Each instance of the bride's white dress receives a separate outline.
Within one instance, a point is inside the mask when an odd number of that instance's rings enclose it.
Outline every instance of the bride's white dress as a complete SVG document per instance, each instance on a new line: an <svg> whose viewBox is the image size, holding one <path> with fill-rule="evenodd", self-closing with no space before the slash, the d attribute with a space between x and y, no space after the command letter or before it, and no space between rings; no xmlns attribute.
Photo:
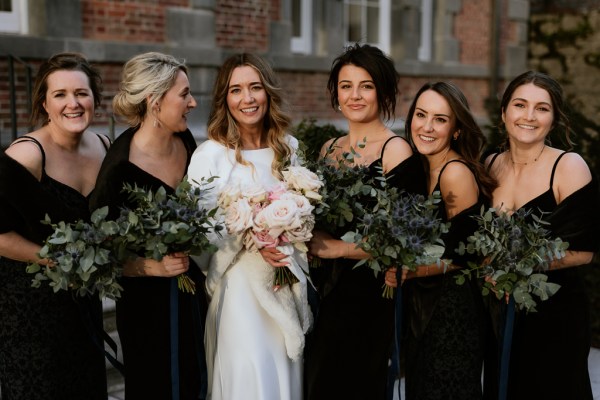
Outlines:
<svg viewBox="0 0 600 400"><path fill-rule="evenodd" d="M275 292L272 288L273 268L264 261L259 253L249 252L244 249L240 238L224 233L223 238L215 238L214 242L220 249L207 260L198 260L207 275L207 291L211 298L206 323L205 345L206 349L209 383L208 400L302 400L302 356L304 345L304 336L312 321L306 297L306 278L298 268L306 268L306 256L296 251L290 258L300 281L291 287L285 287ZM268 187L279 182L271 173L271 165L274 155L271 149L248 150L242 152L243 158L253 164L246 166L236 163L234 152L211 140L201 144L193 155L188 171L188 180L199 182L204 177L218 176L204 202L207 207L215 207L218 194L225 185L239 184L245 186L255 183ZM294 149L298 146L294 138L288 136L288 142Z"/></svg>

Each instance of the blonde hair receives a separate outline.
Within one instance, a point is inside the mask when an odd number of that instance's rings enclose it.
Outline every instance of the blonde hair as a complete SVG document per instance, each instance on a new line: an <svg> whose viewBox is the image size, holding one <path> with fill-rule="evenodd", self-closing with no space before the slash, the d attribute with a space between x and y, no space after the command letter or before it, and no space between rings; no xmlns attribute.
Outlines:
<svg viewBox="0 0 600 400"><path fill-rule="evenodd" d="M263 128L267 135L266 140L267 144L274 152L275 156L272 163L272 170L275 175L281 177L281 171L291 156L292 150L285 140L286 132L291 123L291 117L283 110L284 102L278 80L271 66L262 58L253 54L241 53L229 57L223 64L218 73L213 90L213 102L208 122L208 137L235 151L235 160L242 165L251 165L248 161L244 160L241 153L242 147L239 129L227 106L227 97L230 79L235 68L248 66L256 70L268 96L268 111L263 121Z"/></svg>
<svg viewBox="0 0 600 400"><path fill-rule="evenodd" d="M148 112L148 104L153 105L174 85L179 71L189 73L183 62L171 56L157 52L148 52L132 57L123 67L122 77L118 92L113 99L113 109L115 113L124 117L130 126L139 126Z"/></svg>

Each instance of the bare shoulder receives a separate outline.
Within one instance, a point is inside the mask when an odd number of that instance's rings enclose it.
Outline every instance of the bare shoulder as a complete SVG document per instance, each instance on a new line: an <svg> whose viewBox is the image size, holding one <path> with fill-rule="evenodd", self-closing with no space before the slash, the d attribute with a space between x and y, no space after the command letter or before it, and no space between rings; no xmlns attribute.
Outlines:
<svg viewBox="0 0 600 400"><path fill-rule="evenodd" d="M563 155L558 164L555 171L554 184L557 187L559 195L559 199L562 200L577 190L589 183L592 179L591 171L583 158L577 153L570 152Z"/></svg>
<svg viewBox="0 0 600 400"><path fill-rule="evenodd" d="M22 165L34 175L39 180L41 179L42 171L42 165L43 159L41 151L37 144L27 140L17 140L6 150L6 154Z"/></svg>
<svg viewBox="0 0 600 400"><path fill-rule="evenodd" d="M320 152L320 158L327 156L329 152L330 153L335 152L335 146L332 147L333 144L347 137L347 135L344 135L344 136L332 138L327 140L322 146Z"/></svg>
<svg viewBox="0 0 600 400"><path fill-rule="evenodd" d="M399 136L391 136L388 140L383 152L382 163L386 171L389 171L401 163L405 160L412 156L413 152L410 146L407 141L403 138Z"/></svg>
<svg viewBox="0 0 600 400"><path fill-rule="evenodd" d="M477 182L473 173L468 166L461 162L450 162L445 167L440 177L440 189L442 190L442 194L452 192L454 196L465 195L477 194L478 190L477 186Z"/></svg>

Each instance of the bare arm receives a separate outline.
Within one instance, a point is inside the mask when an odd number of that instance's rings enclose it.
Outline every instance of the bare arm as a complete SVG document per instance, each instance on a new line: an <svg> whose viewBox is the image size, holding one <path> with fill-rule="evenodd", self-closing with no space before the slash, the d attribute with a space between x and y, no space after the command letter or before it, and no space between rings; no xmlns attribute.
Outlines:
<svg viewBox="0 0 600 400"><path fill-rule="evenodd" d="M356 244L346 242L342 240L333 238L332 236L322 231L313 231L313 237L308 244L309 250L309 254L320 258L327 259L344 258L357 260L366 259L370 257L368 253L354 245Z"/></svg>
<svg viewBox="0 0 600 400"><path fill-rule="evenodd" d="M47 264L47 260L39 258L38 254L41 249L41 246L26 239L14 231L0 234L0 256L23 262L36 262L42 264Z"/></svg>
<svg viewBox="0 0 600 400"><path fill-rule="evenodd" d="M184 253L175 253L166 256L160 261L139 257L126 263L123 267L123 276L132 277L173 277L181 274L187 271L189 267L189 257Z"/></svg>

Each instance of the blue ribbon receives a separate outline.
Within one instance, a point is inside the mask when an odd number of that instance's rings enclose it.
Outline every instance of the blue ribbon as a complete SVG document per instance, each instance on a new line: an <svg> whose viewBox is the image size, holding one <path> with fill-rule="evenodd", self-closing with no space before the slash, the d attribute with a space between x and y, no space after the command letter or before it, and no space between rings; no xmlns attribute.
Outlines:
<svg viewBox="0 0 600 400"><path fill-rule="evenodd" d="M180 396L179 379L179 340L178 336L179 318L179 306L178 302L179 298L178 285L178 278L176 277L171 278L170 295L170 339L171 361L171 372L172 400L179 400Z"/></svg>
<svg viewBox="0 0 600 400"><path fill-rule="evenodd" d="M393 345L393 351L391 359L391 364L388 371L387 400L393 400L394 392L394 387L396 379L399 379L400 365L400 353L402 329L402 269L398 268L396 272L397 286L395 293L395 331ZM399 380L397 391L399 400L402 400L401 387L401 383Z"/></svg>
<svg viewBox="0 0 600 400"><path fill-rule="evenodd" d="M511 351L513 334L515 315L515 306L514 297L510 296L509 302L507 306L505 322L504 323L504 329L502 341L502 350L500 362L499 387L499 400L506 400L508 391L509 368Z"/></svg>

